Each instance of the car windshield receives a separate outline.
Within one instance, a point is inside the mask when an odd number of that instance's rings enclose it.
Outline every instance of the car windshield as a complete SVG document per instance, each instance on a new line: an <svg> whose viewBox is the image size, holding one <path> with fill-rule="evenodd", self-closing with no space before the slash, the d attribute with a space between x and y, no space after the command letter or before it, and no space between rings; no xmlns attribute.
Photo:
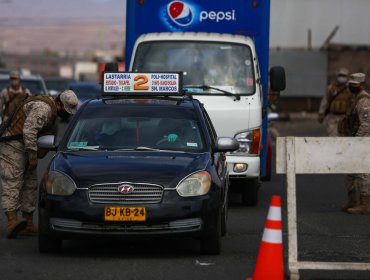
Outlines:
<svg viewBox="0 0 370 280"><path fill-rule="evenodd" d="M169 150L187 152L203 152L205 147L200 125L195 114L192 110L182 108L161 106L136 106L132 107L128 106L124 108L119 105L105 106L97 107L87 107L83 111L76 122L65 147L69 150Z"/></svg>
<svg viewBox="0 0 370 280"><path fill-rule="evenodd" d="M33 95L47 95L47 92L45 92L45 89L43 85L42 81L38 80L30 80L22 79L21 81L21 85L26 88L28 88ZM0 83L0 88L2 91L2 89L10 86L9 80L1 80Z"/></svg>
<svg viewBox="0 0 370 280"><path fill-rule="evenodd" d="M89 85L85 84L80 84L82 85L72 85L71 84L70 89L74 91L78 97L79 98L88 99L92 99L99 98L101 93L101 85L99 84L93 84Z"/></svg>
<svg viewBox="0 0 370 280"><path fill-rule="evenodd" d="M195 93L204 93L221 94L223 93L214 89L202 87L197 88L193 86L201 86L204 85L220 89L226 92L244 94L253 94L255 91L255 85L253 67L253 62L250 48L245 45L215 42L211 43L207 42L150 42L139 44L135 58L133 69L136 72L158 72L162 71L179 72L184 72L184 87L191 86L187 91Z"/></svg>

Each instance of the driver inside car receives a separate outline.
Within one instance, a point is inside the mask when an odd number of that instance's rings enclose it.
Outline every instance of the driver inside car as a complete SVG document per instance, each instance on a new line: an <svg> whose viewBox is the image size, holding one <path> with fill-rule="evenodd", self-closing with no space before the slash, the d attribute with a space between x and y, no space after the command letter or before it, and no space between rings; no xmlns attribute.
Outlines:
<svg viewBox="0 0 370 280"><path fill-rule="evenodd" d="M109 119L107 119L107 121L102 124L102 127L100 133L96 135L95 140L98 145L104 147L115 146L117 143L118 138L117 140L116 134L120 131L121 127L121 122Z"/></svg>

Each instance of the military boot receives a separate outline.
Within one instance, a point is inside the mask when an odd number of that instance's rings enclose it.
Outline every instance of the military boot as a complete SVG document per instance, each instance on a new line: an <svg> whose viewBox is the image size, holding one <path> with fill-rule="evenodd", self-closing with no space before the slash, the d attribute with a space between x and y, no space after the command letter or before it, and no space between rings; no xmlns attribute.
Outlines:
<svg viewBox="0 0 370 280"><path fill-rule="evenodd" d="M33 213L29 213L23 212L22 213L23 218L25 218L27 222L27 224L24 230L23 230L19 233L20 235L29 236L33 236L38 234L38 230L36 226L33 223Z"/></svg>
<svg viewBox="0 0 370 280"><path fill-rule="evenodd" d="M6 228L7 232L7 236L9 239L14 238L18 235L17 234L27 226L27 222L24 218L18 219L16 211L6 211L5 213L7 217L8 221Z"/></svg>
<svg viewBox="0 0 370 280"><path fill-rule="evenodd" d="M351 214L370 214L370 203L369 196L360 196L360 203L358 206L351 208L350 208L346 211Z"/></svg>
<svg viewBox="0 0 370 280"><path fill-rule="evenodd" d="M357 206L358 204L358 203L356 195L356 191L354 190L348 192L348 202L344 205L342 207L342 211L347 212L348 208L352 208Z"/></svg>

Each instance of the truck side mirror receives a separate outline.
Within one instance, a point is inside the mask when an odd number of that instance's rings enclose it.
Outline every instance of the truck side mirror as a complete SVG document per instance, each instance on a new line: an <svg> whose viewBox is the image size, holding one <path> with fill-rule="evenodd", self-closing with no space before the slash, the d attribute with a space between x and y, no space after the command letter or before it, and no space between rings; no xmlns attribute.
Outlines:
<svg viewBox="0 0 370 280"><path fill-rule="evenodd" d="M279 92L285 90L286 86L285 71L283 67L279 66L275 66L271 68L269 73L270 77L270 88L272 91L276 91Z"/></svg>

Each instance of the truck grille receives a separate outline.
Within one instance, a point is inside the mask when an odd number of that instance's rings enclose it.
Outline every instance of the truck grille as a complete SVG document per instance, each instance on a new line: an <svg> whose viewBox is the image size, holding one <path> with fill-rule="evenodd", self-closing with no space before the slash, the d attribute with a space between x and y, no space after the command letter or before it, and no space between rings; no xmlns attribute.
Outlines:
<svg viewBox="0 0 370 280"><path fill-rule="evenodd" d="M94 203L115 204L137 204L154 203L158 203L161 201L163 194L163 187L158 185L144 184L135 184L127 183L134 187L134 191L130 193L120 193L117 188L124 183L120 183L118 184L112 184L94 185L89 188L89 196L90 200Z"/></svg>

